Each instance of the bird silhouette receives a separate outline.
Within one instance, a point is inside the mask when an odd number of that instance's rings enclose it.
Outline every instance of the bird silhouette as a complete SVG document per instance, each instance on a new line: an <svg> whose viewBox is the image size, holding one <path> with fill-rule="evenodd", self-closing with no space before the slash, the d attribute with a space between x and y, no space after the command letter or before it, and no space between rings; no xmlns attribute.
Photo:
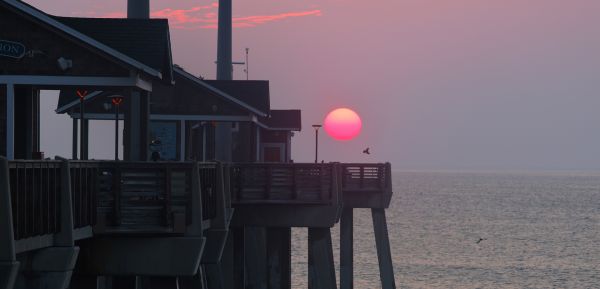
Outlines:
<svg viewBox="0 0 600 289"><path fill-rule="evenodd" d="M483 241L488 239L486 238L481 238L481 236L477 242L476 240L476 244L478 244Z"/></svg>
<svg viewBox="0 0 600 289"><path fill-rule="evenodd" d="M368 147L362 151L364 152L362 153L366 154L370 154L370 150L369 152L370 148Z"/></svg>

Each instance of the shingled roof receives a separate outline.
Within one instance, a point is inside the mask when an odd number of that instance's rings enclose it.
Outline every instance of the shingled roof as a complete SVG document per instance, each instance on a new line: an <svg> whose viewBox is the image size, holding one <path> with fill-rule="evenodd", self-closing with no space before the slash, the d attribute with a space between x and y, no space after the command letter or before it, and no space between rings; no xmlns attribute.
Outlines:
<svg viewBox="0 0 600 289"><path fill-rule="evenodd" d="M77 22L85 22L93 18L68 18L52 16L20 0L1 0L0 6L4 6L10 9L42 23L42 24L55 29L59 32L69 37L72 37L84 44L89 45L92 49L103 52L117 60L122 62L127 65L135 68L151 76L167 81L171 83L172 79L171 65L162 66L160 70L152 67L128 54L114 48L104 43L101 39L97 39L89 35L93 29L89 28L85 32L78 29L86 30L83 26L79 27L70 27ZM170 41L165 42L167 49L165 52L166 62L171 63ZM167 40L169 40L168 33L168 24L166 29ZM103 30L103 27L96 27L96 30ZM80 19L79 21L75 20L70 21L65 19ZM153 19L151 20L144 20L150 22L158 20ZM68 21L71 25L65 23L62 21ZM166 20L159 20L166 23ZM130 39L124 39L125 42ZM155 40L160 42L164 40Z"/></svg>
<svg viewBox="0 0 600 289"><path fill-rule="evenodd" d="M270 108L270 98L269 83L268 81L252 80L202 80L208 85L215 88L260 111L267 115L269 114Z"/></svg>
<svg viewBox="0 0 600 289"><path fill-rule="evenodd" d="M293 109L295 110L270 110L270 117L261 117L258 119L260 123L264 125L267 129L274 130L280 130L301 131L301 110Z"/></svg>
<svg viewBox="0 0 600 289"><path fill-rule="evenodd" d="M163 76L163 80L170 83L173 81L173 76L169 28L167 19L138 19L116 18L81 18L50 16L54 19L102 43L107 46L116 50L160 72Z"/></svg>

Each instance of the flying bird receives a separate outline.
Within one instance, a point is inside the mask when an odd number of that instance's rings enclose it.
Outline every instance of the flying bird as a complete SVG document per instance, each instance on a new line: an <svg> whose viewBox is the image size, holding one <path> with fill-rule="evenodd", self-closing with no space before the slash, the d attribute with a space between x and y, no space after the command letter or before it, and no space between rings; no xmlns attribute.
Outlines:
<svg viewBox="0 0 600 289"><path fill-rule="evenodd" d="M483 241L488 239L486 238L481 238L481 236L477 242L476 240L476 244L478 244Z"/></svg>
<svg viewBox="0 0 600 289"><path fill-rule="evenodd" d="M364 152L362 153L366 154L370 154L370 150L369 152L370 148L368 147L362 151Z"/></svg>

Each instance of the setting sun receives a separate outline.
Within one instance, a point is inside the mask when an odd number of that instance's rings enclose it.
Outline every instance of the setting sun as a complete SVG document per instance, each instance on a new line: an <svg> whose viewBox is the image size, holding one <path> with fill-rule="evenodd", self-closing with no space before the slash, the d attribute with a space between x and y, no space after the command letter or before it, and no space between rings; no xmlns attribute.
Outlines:
<svg viewBox="0 0 600 289"><path fill-rule="evenodd" d="M333 138L337 140L350 140L356 137L360 133L362 126L362 122L360 118L357 113L350 109L346 108L341 108L331 111L326 117L324 123L324 127L327 133Z"/></svg>

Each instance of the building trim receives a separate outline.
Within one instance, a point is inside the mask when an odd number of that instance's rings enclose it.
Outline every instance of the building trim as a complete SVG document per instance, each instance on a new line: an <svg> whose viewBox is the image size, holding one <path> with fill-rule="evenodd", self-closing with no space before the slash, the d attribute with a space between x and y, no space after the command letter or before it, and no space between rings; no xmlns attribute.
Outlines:
<svg viewBox="0 0 600 289"><path fill-rule="evenodd" d="M0 83L11 83L16 85L20 85L24 84L28 85L51 86L74 86L78 87L87 86L100 86L133 87L137 87L144 90L152 91L152 83L142 79L137 75L130 77L117 77L71 76L52 76L30 75L0 75Z"/></svg>

